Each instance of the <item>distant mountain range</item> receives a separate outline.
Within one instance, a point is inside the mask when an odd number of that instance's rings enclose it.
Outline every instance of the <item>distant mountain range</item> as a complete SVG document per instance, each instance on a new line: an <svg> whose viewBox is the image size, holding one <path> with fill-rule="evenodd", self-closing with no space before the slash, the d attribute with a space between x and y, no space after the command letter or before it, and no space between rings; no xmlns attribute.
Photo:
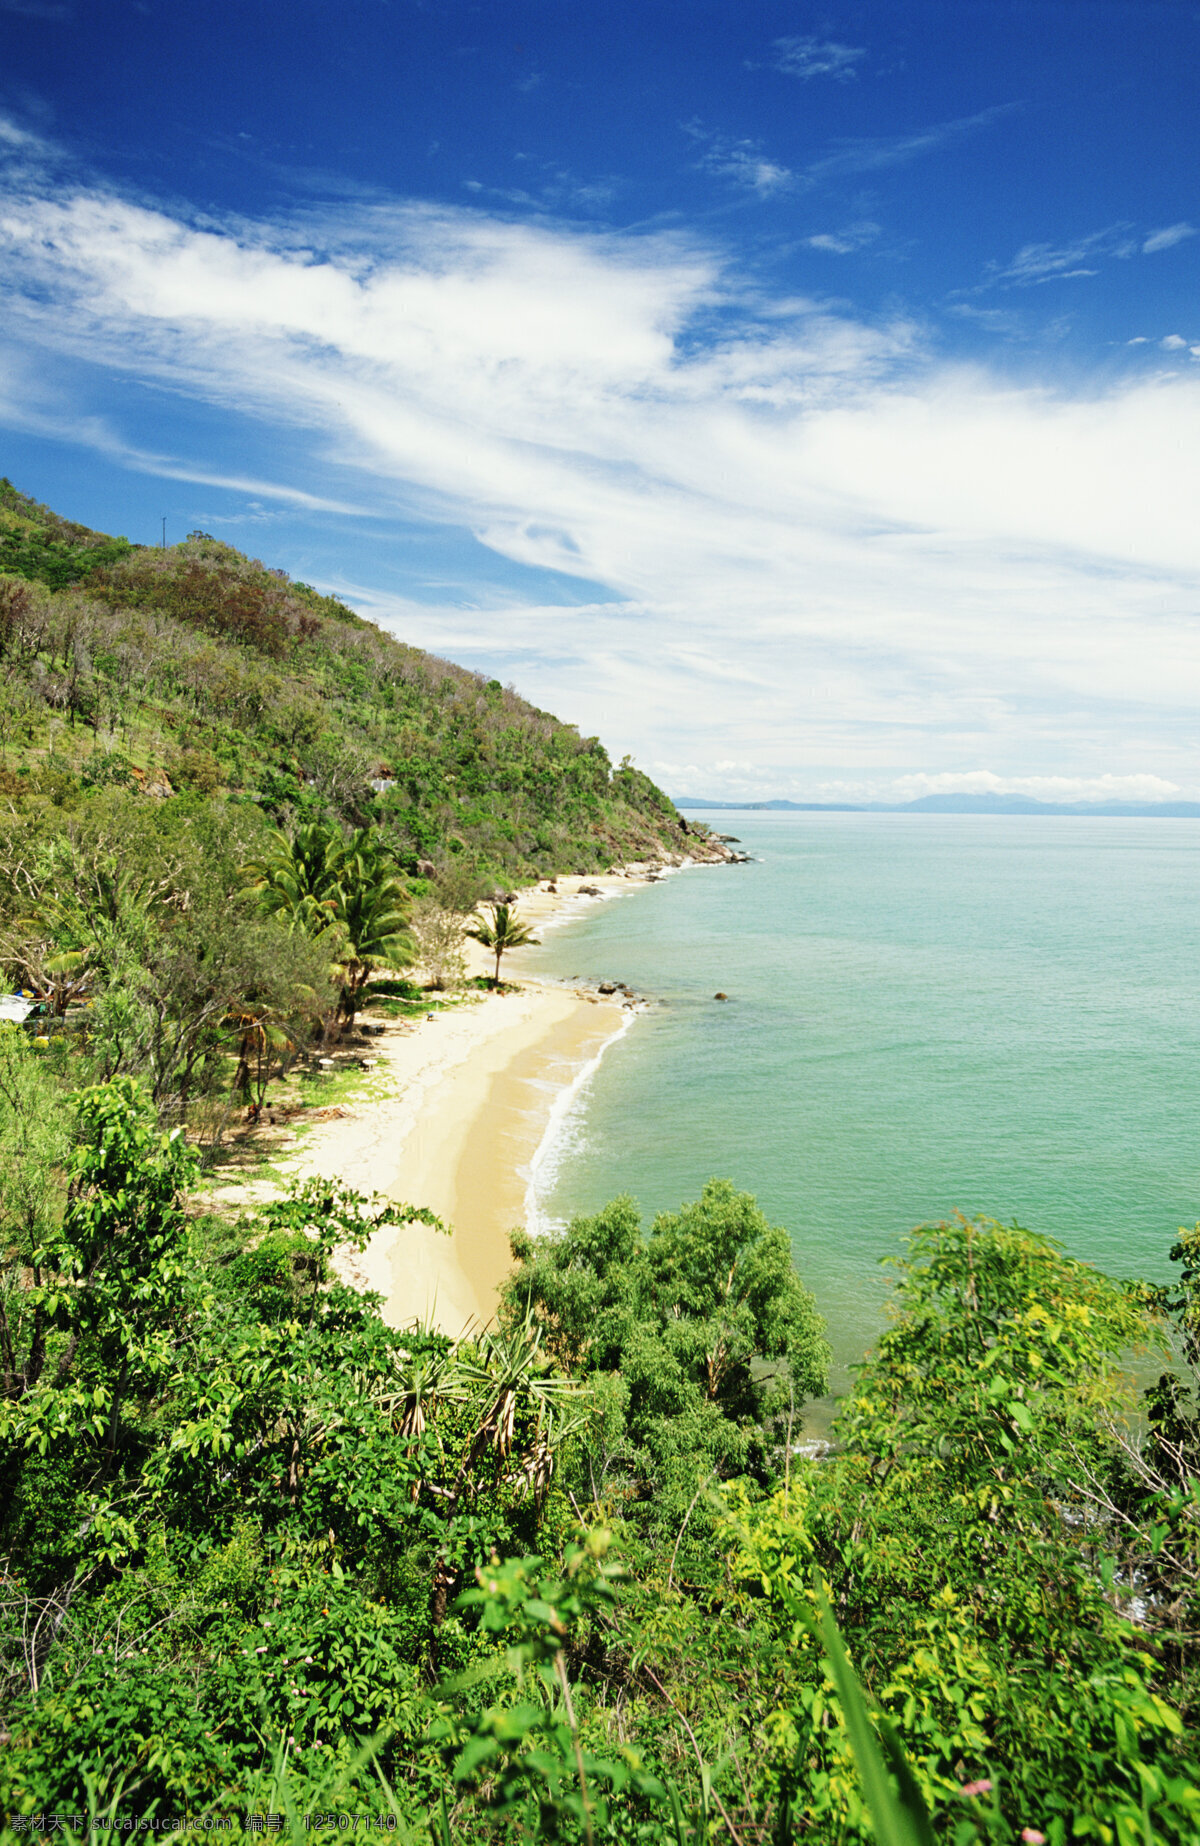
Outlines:
<svg viewBox="0 0 1200 1846"><path fill-rule="evenodd" d="M737 811L862 812L958 814L981 814L1098 817L1200 818L1200 802L1113 802L1048 803L1017 795L979 794L930 795L902 804L797 802L780 799L752 802L711 801L681 796L673 803L678 810Z"/></svg>

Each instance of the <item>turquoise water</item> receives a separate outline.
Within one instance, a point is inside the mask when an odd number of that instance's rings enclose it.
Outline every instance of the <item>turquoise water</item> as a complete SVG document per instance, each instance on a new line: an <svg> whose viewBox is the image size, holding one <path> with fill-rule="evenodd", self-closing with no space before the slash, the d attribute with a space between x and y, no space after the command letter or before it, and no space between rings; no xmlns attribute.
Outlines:
<svg viewBox="0 0 1200 1846"><path fill-rule="evenodd" d="M712 814L713 826L739 835L754 864L693 869L584 912L528 956L530 972L614 977L661 1001L609 1050L539 1173L538 1206L552 1221L595 1208L618 1191L630 1191L650 1214L693 1196L709 1174L729 1176L790 1231L797 1265L827 1317L839 1367L859 1356L880 1324L885 1278L877 1263L912 1225L959 1210L1018 1220L1117 1274L1165 1278L1175 1227L1200 1219L1200 1013L1197 985L1200 920L1200 824L1191 821L847 814Z"/></svg>

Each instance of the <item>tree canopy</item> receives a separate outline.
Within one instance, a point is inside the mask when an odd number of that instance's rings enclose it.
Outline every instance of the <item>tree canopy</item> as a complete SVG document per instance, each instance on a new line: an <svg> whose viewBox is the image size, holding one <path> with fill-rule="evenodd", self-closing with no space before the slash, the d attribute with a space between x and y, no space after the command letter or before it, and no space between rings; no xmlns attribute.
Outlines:
<svg viewBox="0 0 1200 1846"><path fill-rule="evenodd" d="M655 1516L670 1519L704 1479L766 1468L764 1449L774 1440L764 1425L773 1412L786 1411L794 1424L805 1397L824 1392L829 1353L815 1301L794 1270L787 1231L771 1225L754 1200L723 1180L709 1180L698 1200L656 1218L645 1234L634 1201L619 1197L595 1217L574 1219L560 1236L536 1240L521 1231L511 1239L518 1265L502 1289L502 1320L530 1313L544 1329L548 1347L564 1370L585 1378L606 1377L610 1403L620 1409L617 1428L610 1418L592 1463L610 1479L625 1478L630 1492L651 1501Z"/></svg>
<svg viewBox="0 0 1200 1846"><path fill-rule="evenodd" d="M29 1171L24 1190L5 1189L0 1444L0 1657L8 1741L0 1763L0 1803L25 1822L51 1812L85 1817L68 1836L171 1814L276 1816L298 1846L306 1813L364 1814L424 1846L544 1839L565 1842L816 1842L818 1846L1103 1842L1190 1846L1200 1828L1196 1749L1196 1232L1180 1237L1175 1290L1114 1282L1021 1228L977 1220L922 1227L898 1258L895 1318L841 1409L827 1454L801 1453L787 1426L802 1392L821 1389L826 1355L811 1300L789 1267L786 1236L724 1180L644 1230L629 1199L520 1248L500 1330L459 1340L384 1324L377 1303L335 1279L334 1248L432 1214L315 1178L231 1225L187 1209L195 1164L129 1077L65 1099L17 1029L0 1029L0 1158ZM1174 1341L1177 1367L1149 1395L1143 1429L1120 1416L1128 1345Z"/></svg>

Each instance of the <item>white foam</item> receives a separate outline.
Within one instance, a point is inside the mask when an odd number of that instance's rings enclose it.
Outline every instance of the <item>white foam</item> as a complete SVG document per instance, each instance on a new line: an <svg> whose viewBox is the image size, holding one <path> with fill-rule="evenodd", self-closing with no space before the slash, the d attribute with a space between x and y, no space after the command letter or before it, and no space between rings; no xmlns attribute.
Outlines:
<svg viewBox="0 0 1200 1846"><path fill-rule="evenodd" d="M526 1171L525 1218L527 1227L533 1235L543 1235L555 1226L541 1209L540 1199L552 1186L564 1153L570 1144L571 1130L581 1114L586 1090L610 1047L627 1033L641 1007L627 1010L616 1029L559 1090L552 1105L545 1129Z"/></svg>

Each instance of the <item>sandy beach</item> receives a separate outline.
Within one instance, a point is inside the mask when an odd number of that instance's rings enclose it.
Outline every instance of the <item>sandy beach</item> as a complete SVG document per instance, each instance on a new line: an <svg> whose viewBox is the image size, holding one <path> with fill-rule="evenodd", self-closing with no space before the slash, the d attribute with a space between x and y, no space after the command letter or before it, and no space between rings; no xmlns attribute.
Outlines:
<svg viewBox="0 0 1200 1846"><path fill-rule="evenodd" d="M338 1177L357 1188L432 1209L452 1230L448 1237L419 1224L390 1227L373 1238L362 1254L342 1253L338 1266L345 1279L385 1296L384 1317L394 1326L427 1321L453 1336L493 1316L498 1285L512 1264L508 1233L525 1222L530 1167L559 1103L632 1018L628 998L528 979L518 949L505 956L502 975L520 991L474 996L423 1020L390 1022L371 1050L377 1062L361 1101L356 1097L343 1117L314 1124L284 1163L292 1174ZM644 884L649 868L635 866L618 873L560 880L556 892L541 886L519 894L520 919L540 929ZM477 944L468 943L470 973L491 973L495 963Z"/></svg>

